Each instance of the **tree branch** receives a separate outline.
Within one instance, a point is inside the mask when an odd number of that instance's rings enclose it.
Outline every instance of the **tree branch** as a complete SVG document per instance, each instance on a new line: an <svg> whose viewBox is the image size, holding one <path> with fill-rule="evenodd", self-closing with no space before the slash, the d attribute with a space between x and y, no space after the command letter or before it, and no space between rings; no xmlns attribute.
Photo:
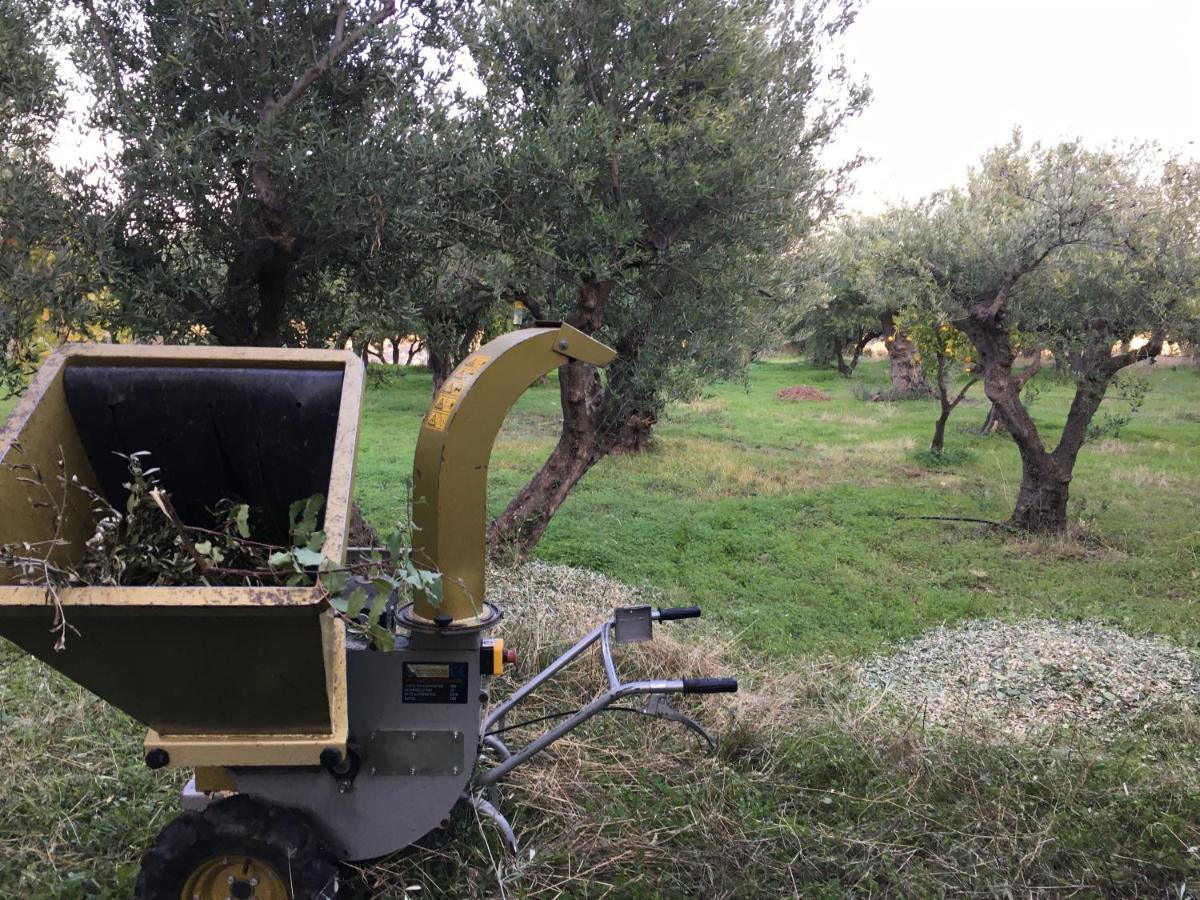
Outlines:
<svg viewBox="0 0 1200 900"><path fill-rule="evenodd" d="M1136 350L1132 350L1109 357L1102 367L1105 375L1111 377L1124 368L1137 362L1148 359L1155 359L1160 355L1164 338L1162 331L1156 328L1152 333L1148 343Z"/></svg>
<svg viewBox="0 0 1200 900"><path fill-rule="evenodd" d="M87 12L90 23L95 31L108 66L114 89L121 111L128 120L129 111L121 77L112 48L111 36L101 21L96 11L92 0L84 0L83 5Z"/></svg>
<svg viewBox="0 0 1200 900"><path fill-rule="evenodd" d="M264 106L260 116L262 122L267 125L304 94L307 89L344 54L360 42L366 33L393 15L396 10L395 0L386 0L382 7L365 22L347 35L343 34L348 4L343 2L338 8L334 39L326 53L295 80L287 92L281 97L269 100Z"/></svg>

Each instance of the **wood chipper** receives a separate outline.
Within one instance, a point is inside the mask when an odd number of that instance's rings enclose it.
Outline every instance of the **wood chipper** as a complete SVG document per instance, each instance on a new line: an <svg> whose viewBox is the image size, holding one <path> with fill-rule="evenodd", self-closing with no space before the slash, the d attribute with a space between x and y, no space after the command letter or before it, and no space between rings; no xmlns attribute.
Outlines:
<svg viewBox="0 0 1200 900"><path fill-rule="evenodd" d="M514 852L517 838L496 805L496 785L516 767L619 699L646 694L645 714L677 721L713 741L698 723L669 706L667 694L736 691L734 679L620 680L613 645L652 639L654 623L699 616L698 608L622 607L500 704L491 702L492 681L514 660L513 649L485 636L503 615L484 588L487 465L495 436L515 399L536 379L571 360L606 366L615 353L569 325L544 323L499 337L468 356L438 392L421 426L413 469L413 558L441 576L441 596L417 590L412 603L390 612L393 649L384 653L350 633L321 587L74 587L58 590L54 599L76 631L60 652L47 632L53 611L46 587L19 583L15 572L0 567L0 634L146 725L146 765L195 770L182 795L183 810L144 856L136 893L142 898L334 898L338 861L366 860L397 851L444 824L460 800L494 820ZM22 466L67 470L119 508L126 490L120 454L150 452L181 519L196 518L221 498L243 498L286 536L289 503L314 493L323 494L324 558L345 561L363 382L363 365L349 352L195 347L72 346L49 358L0 434L0 544L46 541L53 526L18 475ZM595 698L523 747L508 747L497 734L509 713L554 675L596 646L609 682ZM89 539L87 504L64 518L63 554Z"/></svg>

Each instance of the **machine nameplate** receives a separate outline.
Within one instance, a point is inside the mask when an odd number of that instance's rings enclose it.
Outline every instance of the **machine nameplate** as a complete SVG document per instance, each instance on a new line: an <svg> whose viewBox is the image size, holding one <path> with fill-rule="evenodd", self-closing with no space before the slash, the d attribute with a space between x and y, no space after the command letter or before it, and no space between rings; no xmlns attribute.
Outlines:
<svg viewBox="0 0 1200 900"><path fill-rule="evenodd" d="M377 730L370 733L364 760L365 767L374 775L405 775L409 776L460 775L464 765L464 737L461 731L401 730Z"/></svg>
<svg viewBox="0 0 1200 900"><path fill-rule="evenodd" d="M406 662L403 667L402 684L402 702L421 704L466 704L468 700L468 662Z"/></svg>

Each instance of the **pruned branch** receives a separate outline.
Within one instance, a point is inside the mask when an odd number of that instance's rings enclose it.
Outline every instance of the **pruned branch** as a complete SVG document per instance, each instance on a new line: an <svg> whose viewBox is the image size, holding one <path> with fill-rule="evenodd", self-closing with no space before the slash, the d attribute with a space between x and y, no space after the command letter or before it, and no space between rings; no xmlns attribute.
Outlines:
<svg viewBox="0 0 1200 900"><path fill-rule="evenodd" d="M199 552L187 532L187 527L181 520L165 492L157 488L149 491L149 495L172 524L177 532L183 547L196 563L200 572L206 572L210 567L210 563Z"/></svg>

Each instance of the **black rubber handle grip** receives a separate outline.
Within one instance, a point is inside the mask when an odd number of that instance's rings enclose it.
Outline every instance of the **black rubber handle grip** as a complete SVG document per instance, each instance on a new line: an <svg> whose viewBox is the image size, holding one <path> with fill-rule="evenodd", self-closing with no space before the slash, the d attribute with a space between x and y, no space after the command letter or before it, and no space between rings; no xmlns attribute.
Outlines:
<svg viewBox="0 0 1200 900"><path fill-rule="evenodd" d="M701 617L702 612L699 606L685 606L683 607L659 608L659 621L666 621Z"/></svg>
<svg viewBox="0 0 1200 900"><path fill-rule="evenodd" d="M683 679L683 692L694 694L729 693L738 692L738 680L731 678L699 678L697 679Z"/></svg>

